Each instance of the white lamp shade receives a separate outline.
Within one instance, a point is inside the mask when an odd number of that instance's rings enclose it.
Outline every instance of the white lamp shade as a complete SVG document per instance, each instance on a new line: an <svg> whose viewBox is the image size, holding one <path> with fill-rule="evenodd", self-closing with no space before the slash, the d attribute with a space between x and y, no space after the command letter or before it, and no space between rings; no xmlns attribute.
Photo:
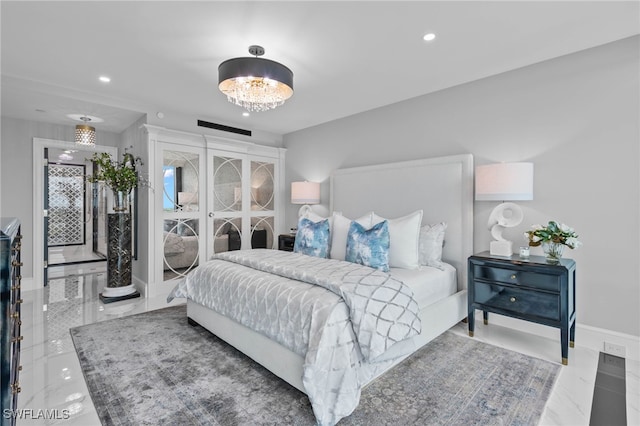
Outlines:
<svg viewBox="0 0 640 426"><path fill-rule="evenodd" d="M475 199L480 201L485 200L533 200L533 163L525 162L518 162L516 163L500 163L477 166L475 172Z"/></svg>
<svg viewBox="0 0 640 426"><path fill-rule="evenodd" d="M306 182L291 182L291 204L319 204L320 200L320 184L318 183L304 181Z"/></svg>

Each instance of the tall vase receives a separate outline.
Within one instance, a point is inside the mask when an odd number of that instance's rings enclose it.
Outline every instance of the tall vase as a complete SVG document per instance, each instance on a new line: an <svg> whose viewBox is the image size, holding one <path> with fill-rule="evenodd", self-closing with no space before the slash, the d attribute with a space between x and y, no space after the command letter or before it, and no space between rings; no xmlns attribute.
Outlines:
<svg viewBox="0 0 640 426"><path fill-rule="evenodd" d="M550 241L542 242L542 248L545 254L548 263L559 263L563 253L565 245L559 243L555 243Z"/></svg>
<svg viewBox="0 0 640 426"><path fill-rule="evenodd" d="M129 193L124 191L120 191L114 190L113 193L114 195L113 200L113 210L116 212L128 212L128 199Z"/></svg>
<svg viewBox="0 0 640 426"><path fill-rule="evenodd" d="M104 290L100 295L101 300L105 303L118 301L141 296L132 283L132 258L131 254L132 240L131 215L126 212L128 209L128 194L118 191L114 191L114 204L113 208L116 213L108 213L108 222L107 261L107 285Z"/></svg>

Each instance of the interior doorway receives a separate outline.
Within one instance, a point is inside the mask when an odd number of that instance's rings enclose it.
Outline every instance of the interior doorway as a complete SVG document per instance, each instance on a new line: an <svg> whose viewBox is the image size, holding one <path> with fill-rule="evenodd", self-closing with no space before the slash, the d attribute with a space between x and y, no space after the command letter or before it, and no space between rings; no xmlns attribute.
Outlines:
<svg viewBox="0 0 640 426"><path fill-rule="evenodd" d="M104 187L87 181L86 176L93 174L93 163L87 160L94 152L79 149L47 148L48 167L45 190L48 201L48 225L45 240L48 247L48 266L54 266L103 261L106 259L106 234L107 230L106 217L107 194Z"/></svg>
<svg viewBox="0 0 640 426"><path fill-rule="evenodd" d="M118 152L117 148L108 146L79 146L72 142L38 138L34 138L33 162L34 166L33 195L33 275L35 285L43 287L47 285L49 265L78 265L89 262L103 262L106 256L106 225L103 225L101 217L106 217L106 202L108 195L97 186L70 182L80 174L80 170L69 166L85 166L84 175L91 173L93 165L89 158L96 152L105 152L116 158ZM51 206L62 210L62 214L74 218L66 223L68 228L56 229L57 235L50 247L49 240L49 214L61 214L50 210L49 202L50 176L56 185L53 189L57 192ZM50 175L49 170L50 165L60 168ZM96 210L105 210L105 215L97 214ZM65 160L64 154L75 158ZM58 238L61 232L69 234Z"/></svg>

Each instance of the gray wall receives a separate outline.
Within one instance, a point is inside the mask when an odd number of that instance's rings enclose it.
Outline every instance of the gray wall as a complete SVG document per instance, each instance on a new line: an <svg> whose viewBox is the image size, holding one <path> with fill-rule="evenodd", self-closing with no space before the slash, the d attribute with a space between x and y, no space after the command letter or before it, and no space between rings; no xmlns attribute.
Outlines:
<svg viewBox="0 0 640 426"><path fill-rule="evenodd" d="M640 332L638 266L639 252L639 121L639 58L640 36L613 43L544 62L286 135L284 141L287 152L286 181L306 180L323 182L321 197L323 205L313 207L319 213L328 213L329 191L328 177L333 169L462 153L473 153L476 165L504 161L530 161L534 163L534 200L519 202L525 213L523 224L504 233L518 246L526 244L522 233L532 224L558 220L575 228L585 246L575 250L567 250L564 255L576 260L578 267L577 314L579 323L638 336ZM475 202L474 251L487 250L491 239L487 226L488 215L498 202ZM295 226L298 206L287 205L286 227ZM533 248L533 254L541 254L540 248Z"/></svg>
<svg viewBox="0 0 640 426"><path fill-rule="evenodd" d="M22 257L24 265L22 272L23 277L33 277L33 249L32 245L33 227L33 177L34 173L33 154L33 138L40 138L64 141L74 141L75 126L60 125L16 119L3 116L1 120L0 161L0 192L2 199L0 217L17 217L21 222L21 229L24 236L22 247ZM96 130L96 136L99 144L120 147L120 136L114 133ZM44 283L34 283L36 289Z"/></svg>

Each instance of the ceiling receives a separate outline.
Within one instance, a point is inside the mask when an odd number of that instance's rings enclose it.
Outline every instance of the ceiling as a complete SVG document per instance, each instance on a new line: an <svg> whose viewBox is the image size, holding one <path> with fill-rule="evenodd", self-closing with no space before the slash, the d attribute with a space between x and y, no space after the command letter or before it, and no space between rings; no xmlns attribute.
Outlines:
<svg viewBox="0 0 640 426"><path fill-rule="evenodd" d="M639 2L591 1L411 1L407 2L359 1L209 2L129 1L36 2L1 0L1 31L2 115L46 122L76 124L66 114L87 114L105 119L96 128L119 133L144 114L161 123L157 113L167 117L177 114L237 127L274 133L280 135L599 45L640 33ZM217 88L217 66L226 59L249 55L246 48L255 43L265 47L265 58L281 62L294 72L294 95L284 106L243 118L241 108L227 102ZM427 43L421 37L431 31L438 37ZM108 85L97 80L102 74L112 78Z"/></svg>

